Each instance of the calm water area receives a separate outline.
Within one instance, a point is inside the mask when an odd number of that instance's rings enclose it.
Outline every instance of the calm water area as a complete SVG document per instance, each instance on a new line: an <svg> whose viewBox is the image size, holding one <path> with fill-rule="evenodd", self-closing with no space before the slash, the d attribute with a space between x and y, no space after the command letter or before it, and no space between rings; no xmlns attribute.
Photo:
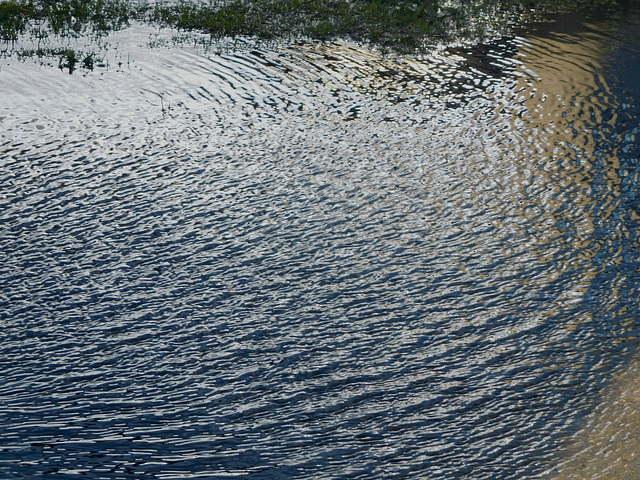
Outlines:
<svg viewBox="0 0 640 480"><path fill-rule="evenodd" d="M425 58L385 56L352 43L253 45L248 41L216 53L188 45L149 47L150 39L162 44L150 28L136 25L110 37L104 67L72 73L11 54L0 62L0 479L420 479L637 478L605 475L633 459L627 445L638 431L637 377L623 383L640 355L640 20L632 14L611 22L596 15L564 15L479 46L441 48ZM584 438L593 473L583 476L575 439ZM619 424L606 433L597 423L613 411ZM589 440L585 428L603 435Z"/></svg>

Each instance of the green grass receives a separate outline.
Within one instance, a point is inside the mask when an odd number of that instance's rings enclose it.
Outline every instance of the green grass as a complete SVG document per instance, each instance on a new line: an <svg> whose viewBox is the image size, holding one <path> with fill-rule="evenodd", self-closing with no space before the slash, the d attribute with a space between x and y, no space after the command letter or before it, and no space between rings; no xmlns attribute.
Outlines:
<svg viewBox="0 0 640 480"><path fill-rule="evenodd" d="M169 27L185 32L197 31L209 34L212 39L246 36L268 39L296 39L329 40L337 38L346 38L403 53L420 51L435 43L461 38L480 39L487 31L498 32L504 20L529 12L596 7L612 10L631 4L638 5L637 0L458 0L445 7L440 0L242 0L176 1L152 3L142 0L13 0L0 2L0 41L10 44L21 38L37 39L40 43L52 36L59 38L88 36L100 38L135 21L162 27ZM61 50L52 49L51 54L62 58L68 55Z"/></svg>

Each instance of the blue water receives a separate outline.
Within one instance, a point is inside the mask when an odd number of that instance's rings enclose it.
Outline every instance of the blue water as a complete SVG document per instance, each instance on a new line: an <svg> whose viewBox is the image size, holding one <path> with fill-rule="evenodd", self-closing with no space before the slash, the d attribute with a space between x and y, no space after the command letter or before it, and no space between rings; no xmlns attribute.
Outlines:
<svg viewBox="0 0 640 480"><path fill-rule="evenodd" d="M124 34L109 68L72 74L10 56L0 64L0 289L0 478L174 479L193 478L521 479L537 476L552 461L563 436L577 427L614 371L638 351L639 313L639 29L632 19L609 24L574 15L477 47L453 48L423 59L387 58L351 44L258 46L214 54L183 47L148 49L137 26Z"/></svg>

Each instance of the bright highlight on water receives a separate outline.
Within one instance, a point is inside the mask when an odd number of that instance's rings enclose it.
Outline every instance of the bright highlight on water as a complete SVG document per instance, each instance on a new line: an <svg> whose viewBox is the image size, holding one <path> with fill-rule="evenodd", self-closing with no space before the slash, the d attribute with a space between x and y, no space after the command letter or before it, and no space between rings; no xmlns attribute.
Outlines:
<svg viewBox="0 0 640 480"><path fill-rule="evenodd" d="M639 90L638 19L608 24L589 17L562 16L514 35L471 47L444 48L424 58L386 55L352 43L246 44L218 55L191 47L148 48L155 30L139 25L112 35L104 67L70 74L32 59L4 58L0 64L0 365L0 478L177 479L187 478L316 479L494 479L606 477L607 462L628 464L633 416L623 416L620 449L609 449L610 439L586 438L582 424L599 426L597 413L614 408L629 415L635 403L617 404L607 391L632 391L611 382L638 353ZM588 469L569 445L577 437L593 455Z"/></svg>

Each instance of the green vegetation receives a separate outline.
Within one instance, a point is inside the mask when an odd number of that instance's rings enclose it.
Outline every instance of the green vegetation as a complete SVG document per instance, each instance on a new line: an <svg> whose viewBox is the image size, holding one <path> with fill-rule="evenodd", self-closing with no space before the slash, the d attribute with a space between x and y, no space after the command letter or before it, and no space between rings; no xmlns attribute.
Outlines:
<svg viewBox="0 0 640 480"><path fill-rule="evenodd" d="M22 54L40 55L57 57L72 70L79 61L92 68L94 57L78 59L67 49L44 48L39 46L52 36L59 38L86 36L100 38L115 30L123 28L133 21L186 31L206 32L213 39L243 36L269 38L327 40L342 37L402 52L417 52L430 44L460 38L480 39L488 32L498 32L507 19L513 19L527 12L592 7L615 9L623 4L638 3L638 0L459 0L446 2L446 7L441 0L217 0L201 1L187 0L152 2L141 0L0 0L0 40L9 45L23 38L37 41L39 48L35 50L23 50Z"/></svg>
<svg viewBox="0 0 640 480"><path fill-rule="evenodd" d="M94 51L86 52L78 51L71 48L62 48L41 47L34 49L23 49L16 51L18 58L31 58L35 57L40 59L51 58L56 58L58 62L58 67L62 70L68 70L69 73L73 73L79 66L87 70L93 70L95 66L104 66L101 60Z"/></svg>
<svg viewBox="0 0 640 480"><path fill-rule="evenodd" d="M20 0L16 1L0 1L0 40L6 41L16 41L20 35L27 33L38 36L52 34L61 36L78 35L90 30L94 33L102 34L125 27L131 19L136 18L135 10L127 2L120 0L99 0L95 1L65 0L60 1L50 0Z"/></svg>

